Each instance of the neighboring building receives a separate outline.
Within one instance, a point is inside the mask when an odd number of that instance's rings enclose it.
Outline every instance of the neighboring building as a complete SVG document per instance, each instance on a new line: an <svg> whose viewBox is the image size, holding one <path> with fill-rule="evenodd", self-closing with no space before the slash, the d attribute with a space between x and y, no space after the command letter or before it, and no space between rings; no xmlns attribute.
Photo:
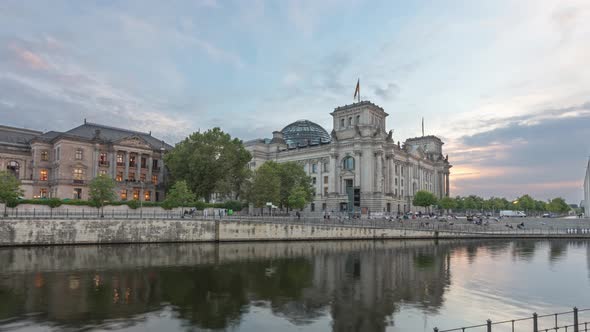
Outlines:
<svg viewBox="0 0 590 332"><path fill-rule="evenodd" d="M173 147L147 133L139 132L85 122L81 125L66 132L51 131L46 133L29 130L0 126L0 168L9 170L20 179L26 198L56 197L63 199L88 199L88 185L91 180L100 174L108 175L117 181L117 194L121 200L132 200L159 201L163 200L165 192L164 180L166 175L162 156Z"/></svg>
<svg viewBox="0 0 590 332"><path fill-rule="evenodd" d="M582 205L584 209L584 213L585 217L590 217L590 158L587 165L586 172L584 182L584 197L583 204L580 205Z"/></svg>
<svg viewBox="0 0 590 332"><path fill-rule="evenodd" d="M385 126L387 114L382 108L368 101L363 101L336 108L331 114L333 118L333 128L331 135L322 127L308 120L297 121L287 126L281 131L274 131L272 139L259 139L246 142L246 147L252 154L251 168L255 169L268 160L280 162L295 161L301 164L311 177L316 193L314 200L305 210L309 211L387 212L394 213L420 210L412 206L412 200L415 193L420 190L430 191L440 198L449 195L450 164L442 152L443 141L433 135L408 139L401 145L393 140L392 130L387 132Z"/></svg>

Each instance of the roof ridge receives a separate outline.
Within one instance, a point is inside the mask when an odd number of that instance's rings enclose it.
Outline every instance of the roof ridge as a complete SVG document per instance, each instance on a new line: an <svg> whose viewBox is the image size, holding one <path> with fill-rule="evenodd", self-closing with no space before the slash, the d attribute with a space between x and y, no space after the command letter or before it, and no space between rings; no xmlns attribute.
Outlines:
<svg viewBox="0 0 590 332"><path fill-rule="evenodd" d="M25 128L15 127L3 125L0 125L0 129L5 129L13 131L17 131L24 132L31 134L41 134L44 132L37 130Z"/></svg>
<svg viewBox="0 0 590 332"><path fill-rule="evenodd" d="M118 130L131 133L146 135L151 137L151 133L143 132L127 129L111 126L90 122L86 122L82 125L89 125L98 126L103 128L110 129Z"/></svg>

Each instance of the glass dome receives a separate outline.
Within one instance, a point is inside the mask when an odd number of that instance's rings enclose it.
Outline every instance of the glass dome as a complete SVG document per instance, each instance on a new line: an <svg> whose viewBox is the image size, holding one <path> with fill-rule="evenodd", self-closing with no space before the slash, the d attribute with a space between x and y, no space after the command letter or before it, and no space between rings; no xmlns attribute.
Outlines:
<svg viewBox="0 0 590 332"><path fill-rule="evenodd" d="M331 137L326 130L319 125L308 120L299 120L284 127L281 132L282 132L285 140L288 145L314 145L324 143L328 143L331 141Z"/></svg>

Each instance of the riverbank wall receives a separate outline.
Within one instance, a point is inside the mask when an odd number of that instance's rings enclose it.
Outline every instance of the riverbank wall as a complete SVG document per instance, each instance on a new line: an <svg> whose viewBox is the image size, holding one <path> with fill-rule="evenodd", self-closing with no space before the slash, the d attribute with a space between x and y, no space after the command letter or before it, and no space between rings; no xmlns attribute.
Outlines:
<svg viewBox="0 0 590 332"><path fill-rule="evenodd" d="M248 221L229 221L185 219L2 219L0 223L0 246L47 245L138 243L197 242L216 242L314 240L355 240L394 239L450 239L485 238L590 238L590 234L542 234L467 232L462 231L426 229L422 230L387 227L367 227L352 225L332 225L293 223L279 223Z"/></svg>

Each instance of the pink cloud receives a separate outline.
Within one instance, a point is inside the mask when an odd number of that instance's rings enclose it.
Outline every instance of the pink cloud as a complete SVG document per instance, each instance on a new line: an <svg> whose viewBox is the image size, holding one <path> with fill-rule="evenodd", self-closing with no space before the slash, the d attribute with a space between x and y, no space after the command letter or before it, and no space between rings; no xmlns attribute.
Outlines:
<svg viewBox="0 0 590 332"><path fill-rule="evenodd" d="M27 50L14 45L10 47L13 51L23 63L33 69L49 69L49 65L41 56L34 53L28 50Z"/></svg>

